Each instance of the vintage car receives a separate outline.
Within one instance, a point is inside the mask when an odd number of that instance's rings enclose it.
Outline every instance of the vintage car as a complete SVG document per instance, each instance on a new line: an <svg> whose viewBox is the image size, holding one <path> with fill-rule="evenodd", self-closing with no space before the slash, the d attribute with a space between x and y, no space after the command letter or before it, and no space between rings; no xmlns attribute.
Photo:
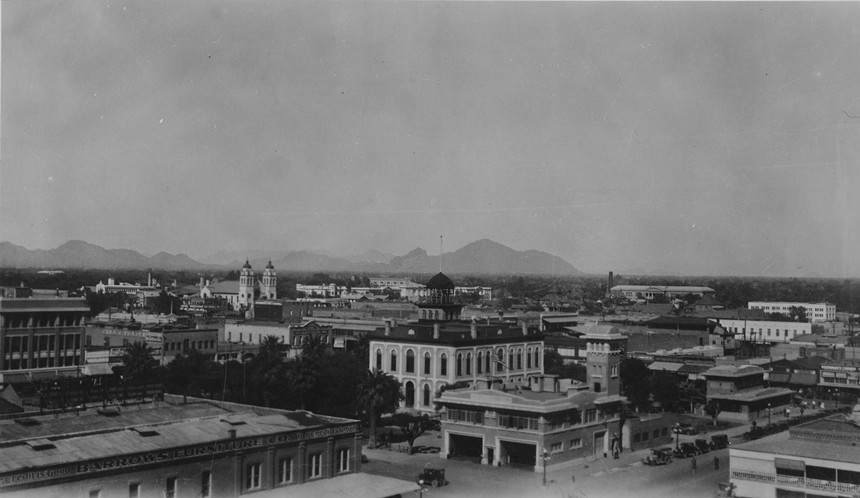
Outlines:
<svg viewBox="0 0 860 498"><path fill-rule="evenodd" d="M695 435L699 433L699 431L689 423L679 423L673 428L673 432L680 434Z"/></svg>
<svg viewBox="0 0 860 498"><path fill-rule="evenodd" d="M433 487L438 487L449 483L445 477L445 468L434 467L429 461L416 479L416 481L420 486L429 485Z"/></svg>
<svg viewBox="0 0 860 498"><path fill-rule="evenodd" d="M650 466L663 465L668 464L672 462L672 454L673 450L670 448L660 448L658 449L652 449L652 454L647 456L643 459L643 463Z"/></svg>
<svg viewBox="0 0 860 498"><path fill-rule="evenodd" d="M696 439L694 443L697 449L699 454L708 453L711 449L708 441L704 439Z"/></svg>
<svg viewBox="0 0 860 498"><path fill-rule="evenodd" d="M710 445L712 449L716 450L725 448L729 446L729 440L728 435L724 434L715 434L710 437Z"/></svg>
<svg viewBox="0 0 860 498"><path fill-rule="evenodd" d="M698 449L694 443L685 442L680 444L678 448L673 451L673 458L686 458L694 456L699 453Z"/></svg>

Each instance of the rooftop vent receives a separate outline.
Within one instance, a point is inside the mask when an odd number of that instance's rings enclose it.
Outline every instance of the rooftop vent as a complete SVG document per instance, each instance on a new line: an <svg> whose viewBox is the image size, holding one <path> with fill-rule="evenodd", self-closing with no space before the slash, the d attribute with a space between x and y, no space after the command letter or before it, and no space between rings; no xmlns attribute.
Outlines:
<svg viewBox="0 0 860 498"><path fill-rule="evenodd" d="M152 430L140 429L131 429L138 433L141 437L151 437L160 435L161 434L156 431Z"/></svg>
<svg viewBox="0 0 860 498"><path fill-rule="evenodd" d="M38 451L43 451L49 449L53 449L57 447L50 441L46 439L37 439L35 440L27 441L27 443L33 450Z"/></svg>
<svg viewBox="0 0 860 498"><path fill-rule="evenodd" d="M227 423L232 426L235 426L246 425L246 422L241 420L231 420L223 419L222 421Z"/></svg>

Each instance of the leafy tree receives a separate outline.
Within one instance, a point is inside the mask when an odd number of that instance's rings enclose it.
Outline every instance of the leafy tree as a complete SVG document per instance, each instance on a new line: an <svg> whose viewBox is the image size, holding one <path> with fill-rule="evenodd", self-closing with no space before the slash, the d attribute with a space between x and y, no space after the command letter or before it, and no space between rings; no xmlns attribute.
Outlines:
<svg viewBox="0 0 860 498"><path fill-rule="evenodd" d="M650 381L651 373L644 361L634 358L625 358L620 365L620 378L623 393L638 411L644 411L649 409L649 400L651 391L650 386Z"/></svg>
<svg viewBox="0 0 860 498"><path fill-rule="evenodd" d="M805 308L800 306L790 306L789 309L789 315L792 320L799 322L808 322L808 320Z"/></svg>
<svg viewBox="0 0 860 498"><path fill-rule="evenodd" d="M310 358L303 356L290 361L287 365L286 374L286 378L288 385L296 394L299 400L299 405L302 410L306 409L307 396L315 387L317 383L318 373L318 369L316 363Z"/></svg>
<svg viewBox="0 0 860 498"><path fill-rule="evenodd" d="M567 378L577 380L584 383L586 379L586 366L574 363L565 364L563 359L557 351L549 349L545 349L544 354L544 373L552 375L557 375L561 378Z"/></svg>
<svg viewBox="0 0 860 498"><path fill-rule="evenodd" d="M712 417L714 427L717 427L718 416L721 412L721 408L718 400L712 399L704 406L704 410L708 415Z"/></svg>
<svg viewBox="0 0 860 498"><path fill-rule="evenodd" d="M143 380L156 367L157 363L153 356L154 350L144 342L140 341L133 343L125 349L122 358L122 374L125 379L132 379Z"/></svg>
<svg viewBox="0 0 860 498"><path fill-rule="evenodd" d="M176 296L172 296L165 291L163 289L160 294L152 301L151 309L153 313L162 314L177 313L180 311L182 303L182 299Z"/></svg>
<svg viewBox="0 0 860 498"><path fill-rule="evenodd" d="M434 421L426 414L421 414L404 412L400 412L393 415L387 419L388 421L385 425L393 424L400 428L408 444L408 452L411 456L414 450L414 441L424 433L434 427Z"/></svg>
<svg viewBox="0 0 860 498"><path fill-rule="evenodd" d="M370 426L370 438L369 443L370 447L376 447L376 426L378 417L385 413L395 412L403 396L400 389L400 383L393 377L383 371L375 370L368 371L359 387L358 398L359 406Z"/></svg>
<svg viewBox="0 0 860 498"><path fill-rule="evenodd" d="M302 351L301 355L304 357L313 358L318 358L331 352L331 348L326 339L326 336L319 334L312 334L305 336L302 346Z"/></svg>
<svg viewBox="0 0 860 498"><path fill-rule="evenodd" d="M677 406L678 401L680 398L680 390L674 374L658 373L651 377L651 391L653 399L657 402L661 404L664 410L674 410Z"/></svg>
<svg viewBox="0 0 860 498"><path fill-rule="evenodd" d="M165 377L165 386L168 392L175 393L180 393L185 396L202 394L202 385L201 381L207 372L208 368L207 361L200 353L195 350L191 350L187 355L178 355L167 365L167 369Z"/></svg>

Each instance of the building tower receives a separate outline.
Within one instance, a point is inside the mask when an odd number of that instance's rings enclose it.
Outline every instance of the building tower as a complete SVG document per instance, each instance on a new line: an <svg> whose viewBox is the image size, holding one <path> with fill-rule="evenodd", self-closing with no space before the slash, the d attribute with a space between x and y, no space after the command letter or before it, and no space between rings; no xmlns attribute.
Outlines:
<svg viewBox="0 0 860 498"><path fill-rule="evenodd" d="M254 274L252 268L247 259L241 270L239 282L239 305L243 307L247 310L251 310L253 308L254 298Z"/></svg>
<svg viewBox="0 0 860 498"><path fill-rule="evenodd" d="M616 327L602 324L594 324L585 335L586 343L586 357L587 379L596 393L607 395L620 395L621 388L620 383L620 364L624 357L627 340L625 336L620 333Z"/></svg>
<svg viewBox="0 0 860 498"><path fill-rule="evenodd" d="M427 289L427 295L425 299L417 303L419 310L419 321L450 321L459 319L462 311L463 305L454 302L454 292L455 286L452 280L441 272L431 278L426 285Z"/></svg>
<svg viewBox="0 0 860 498"><path fill-rule="evenodd" d="M277 299L276 292L276 273L270 259L263 273L260 297L264 300L272 300Z"/></svg>

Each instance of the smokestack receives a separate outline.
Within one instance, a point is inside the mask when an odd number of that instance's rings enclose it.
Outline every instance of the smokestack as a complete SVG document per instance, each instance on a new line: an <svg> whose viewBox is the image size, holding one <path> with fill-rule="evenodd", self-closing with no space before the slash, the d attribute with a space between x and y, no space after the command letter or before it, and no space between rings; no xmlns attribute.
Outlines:
<svg viewBox="0 0 860 498"><path fill-rule="evenodd" d="M608 276L608 289L611 289L614 285L614 276L612 271L609 271Z"/></svg>
<svg viewBox="0 0 860 498"><path fill-rule="evenodd" d="M434 323L433 328L433 338L435 339L439 339L440 337L440 324L438 323Z"/></svg>

